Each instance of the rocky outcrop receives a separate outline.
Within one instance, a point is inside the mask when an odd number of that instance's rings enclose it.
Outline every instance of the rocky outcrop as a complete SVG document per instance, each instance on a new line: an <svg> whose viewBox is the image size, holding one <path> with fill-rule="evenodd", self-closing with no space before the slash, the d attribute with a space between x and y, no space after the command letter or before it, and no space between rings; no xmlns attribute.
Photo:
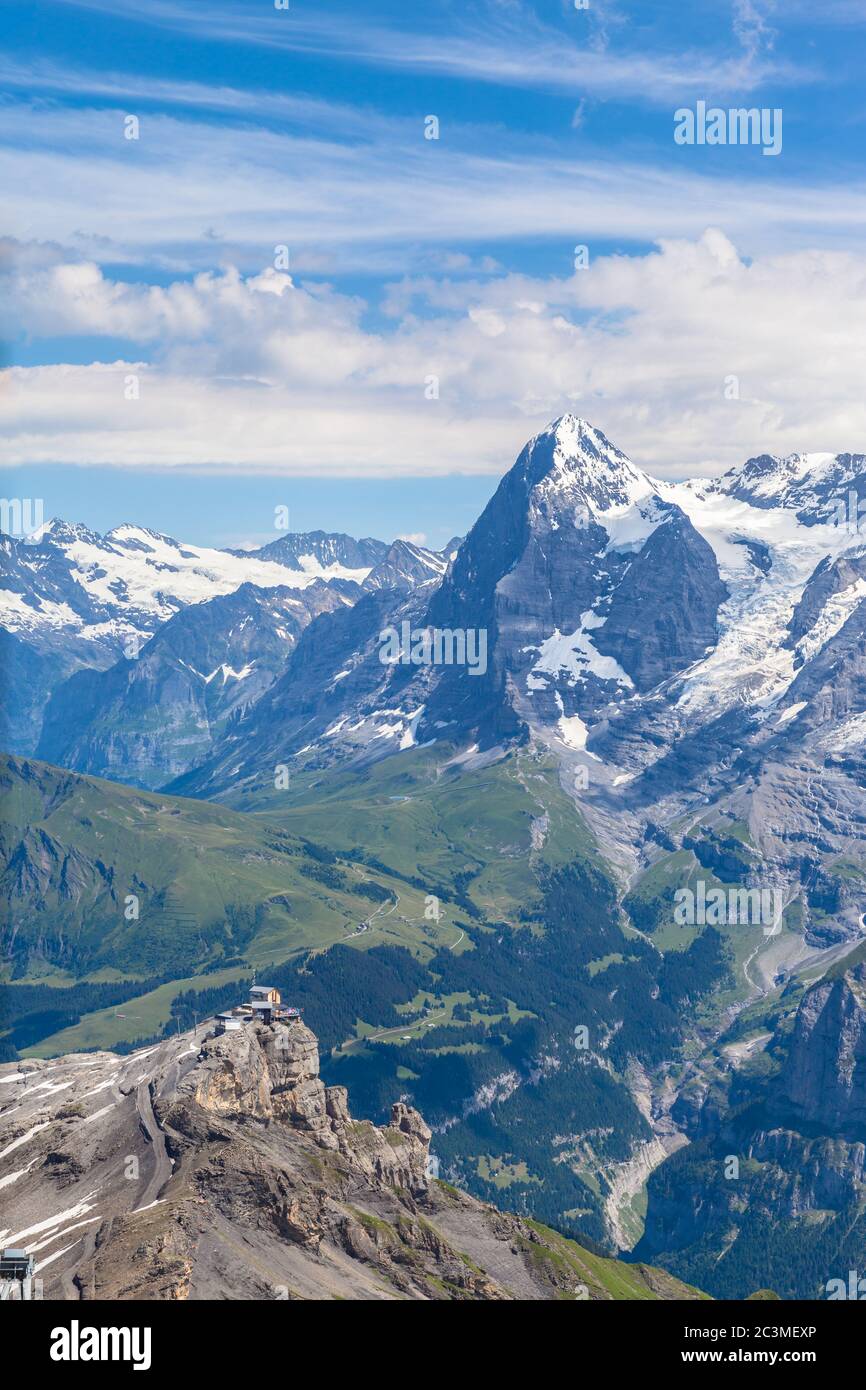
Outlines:
<svg viewBox="0 0 866 1390"><path fill-rule="evenodd" d="M807 706L800 719L796 738L792 729L787 738L794 747L806 730L820 730L830 724L840 723L866 712L866 596L866 583L861 579L858 588L848 590L854 597L852 611L839 630L833 633L810 661L804 665L786 693L786 708ZM856 742L862 752L862 735Z"/></svg>
<svg viewBox="0 0 866 1390"><path fill-rule="evenodd" d="M866 579L866 551L860 553L853 551L834 560L824 557L809 579L788 623L788 635L785 645L795 651L799 643L812 632L830 600L856 585L858 581Z"/></svg>
<svg viewBox="0 0 866 1390"><path fill-rule="evenodd" d="M310 1135L319 1147L343 1154L371 1183L386 1183L419 1193L427 1188L426 1174L431 1133L419 1113L402 1103L393 1105L390 1125L381 1129L367 1121L354 1121L349 1113L346 1087L326 1087L319 1075L318 1039L302 1022L285 1026L252 1025L205 1041L197 1064L163 1110L166 1122L175 1128L189 1128L188 1108L191 1101L194 1111L238 1121L245 1117L287 1124Z"/></svg>
<svg viewBox="0 0 866 1390"><path fill-rule="evenodd" d="M320 1081L317 1038L299 1022L284 1026L251 1025L215 1038L207 1027L124 1057L101 1053L0 1065L0 1181L3 1185L3 1244L22 1245L33 1253L48 1299L470 1300L659 1298L692 1299L701 1295L664 1272L595 1257L546 1228L501 1212L427 1176L430 1131L419 1113L400 1101L383 1128L351 1117L346 1089Z"/></svg>
<svg viewBox="0 0 866 1390"><path fill-rule="evenodd" d="M446 554L433 551L405 540L397 539L383 558L367 576L362 585L363 589L386 589L408 592L418 585L440 579L446 570L448 561Z"/></svg>

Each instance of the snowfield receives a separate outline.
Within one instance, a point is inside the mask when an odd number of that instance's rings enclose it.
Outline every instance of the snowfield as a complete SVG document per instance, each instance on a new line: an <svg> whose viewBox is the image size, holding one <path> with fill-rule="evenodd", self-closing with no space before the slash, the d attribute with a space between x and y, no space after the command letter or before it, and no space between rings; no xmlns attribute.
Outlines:
<svg viewBox="0 0 866 1390"><path fill-rule="evenodd" d="M120 636L124 630L151 630L183 608L231 592L248 582L266 588L283 586L301 591L318 580L344 580L362 583L370 569L350 569L337 563L323 567L312 554L301 556L299 570L250 554L240 554L183 543L134 525L123 525L101 536L81 526L72 526L54 519L41 529L37 537L50 542L53 560L63 560L69 574L58 579L74 586L62 597L31 597L9 588L0 590L0 623L12 632L32 633L44 627L76 634L89 641ZM38 567L43 546L31 544L18 549L23 567Z"/></svg>

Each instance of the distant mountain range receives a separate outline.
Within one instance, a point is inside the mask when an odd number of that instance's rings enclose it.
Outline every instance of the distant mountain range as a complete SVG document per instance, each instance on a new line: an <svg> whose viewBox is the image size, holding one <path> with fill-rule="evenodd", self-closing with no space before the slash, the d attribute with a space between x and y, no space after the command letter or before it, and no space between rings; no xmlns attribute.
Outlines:
<svg viewBox="0 0 866 1390"><path fill-rule="evenodd" d="M859 500L866 498L866 457L858 455L759 456L717 480L666 485L644 474L587 422L567 415L529 443L464 541L439 554L401 540L393 544L320 533L282 536L254 552L207 551L125 525L101 538L81 527L51 522L37 545L5 540L0 610L7 633L8 751L33 752L72 767L156 787L186 772L195 791L227 796L268 775L277 752L312 761L375 756L441 738L485 750L531 733L591 768L593 782L632 800L661 778L675 791L682 761L690 783L726 755L716 738L788 749L845 750L863 741L861 636L866 613L866 534L857 530ZM487 667L382 662L380 632L403 625L486 634ZM161 747L150 753L142 707L161 724ZM699 729L704 752L695 766L694 740ZM102 674L65 683L80 669Z"/></svg>
<svg viewBox="0 0 866 1390"><path fill-rule="evenodd" d="M184 544L137 526L123 525L101 536L82 526L53 520L28 540L0 537L0 629L2 646L3 746L14 752L33 752L40 740L47 702L69 676L84 670L93 673L89 682L75 681L55 702L46 722L47 756L57 754L57 723L82 697L108 738L107 715L96 713L103 697L116 711L126 665L147 650L147 701L165 713L172 700L164 676L154 675L154 665L169 651L204 682L223 669L223 682L250 679L243 698L228 702L251 704L282 668L304 625L335 602L353 603L365 589L407 587L443 573L447 557L405 541L385 542L320 532L284 535L255 551L224 551ZM215 703L192 685L183 693L171 687L182 704L188 694L190 707L150 767L138 746L126 764L116 745L104 754L104 770L122 778L153 784L192 765L206 754L227 702L217 701L217 720L210 719ZM129 713L142 706L142 675L130 675ZM248 666L238 655L260 639L262 649L243 676L228 674ZM174 625L163 642L163 628L192 608L197 619ZM99 771L100 755L81 751L81 763ZM202 670L203 651L215 650L215 665ZM117 666L102 686L94 676ZM69 765L79 765L71 748L64 756ZM155 653L147 644L159 633L161 640ZM274 603L265 599L268 590L280 590ZM236 602L210 604L235 594ZM198 731L190 737L190 719Z"/></svg>

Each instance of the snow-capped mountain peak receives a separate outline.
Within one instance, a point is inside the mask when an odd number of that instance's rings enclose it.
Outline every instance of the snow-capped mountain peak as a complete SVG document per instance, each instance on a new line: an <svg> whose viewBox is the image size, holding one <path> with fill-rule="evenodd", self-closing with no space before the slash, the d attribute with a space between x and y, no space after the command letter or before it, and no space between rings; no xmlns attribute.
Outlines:
<svg viewBox="0 0 866 1390"><path fill-rule="evenodd" d="M587 513L596 515L631 507L655 492L653 481L632 463L602 432L585 419L571 414L565 414L532 439L525 449L527 476L538 504L549 513L551 508L576 506Z"/></svg>
<svg viewBox="0 0 866 1390"><path fill-rule="evenodd" d="M178 550L182 549L181 545L171 537L134 523L126 522L106 532L103 538L109 544L130 549L152 550L158 547L167 546Z"/></svg>
<svg viewBox="0 0 866 1390"><path fill-rule="evenodd" d="M835 455L828 452L805 452L782 457L766 454L754 457L725 474L716 485L719 492L760 509L778 508L794 512L802 523L808 526L821 524L842 525L857 529L858 509L866 497L866 455L846 453Z"/></svg>
<svg viewBox="0 0 866 1390"><path fill-rule="evenodd" d="M27 543L31 547L39 545L67 546L77 542L82 542L93 545L103 544L104 539L82 523L70 522L58 517L52 517L29 535Z"/></svg>

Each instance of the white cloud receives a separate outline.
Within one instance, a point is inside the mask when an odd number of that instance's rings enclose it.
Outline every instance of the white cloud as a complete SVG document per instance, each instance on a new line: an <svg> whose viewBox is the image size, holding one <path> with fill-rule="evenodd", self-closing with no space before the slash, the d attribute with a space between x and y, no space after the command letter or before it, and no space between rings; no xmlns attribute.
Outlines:
<svg viewBox="0 0 866 1390"><path fill-rule="evenodd" d="M581 129L584 123L586 110L586 99L582 98L575 109L572 116L571 123L572 129L577 130Z"/></svg>
<svg viewBox="0 0 866 1390"><path fill-rule="evenodd" d="M723 233L712 230L696 240L669 239L650 255L602 257L564 279L541 279L508 274L472 282L433 278L405 281L393 290L391 327L371 332L360 300L269 273L245 277L230 268L159 288L113 282L93 265L25 260L4 288L26 331L132 338L141 361L16 369L6 373L0 408L7 463L58 462L375 476L502 471L528 436L554 415L571 408L591 418L639 462L665 477L719 469L757 452L802 449L862 450L866 444L866 254L819 251L772 254L745 261ZM126 376L140 374L140 399L126 400ZM439 378L439 399L426 400L425 383L431 375ZM726 399L726 384L736 376L740 398Z"/></svg>
<svg viewBox="0 0 866 1390"><path fill-rule="evenodd" d="M144 102L149 110L159 107L183 109L190 108L203 112L226 114L267 124L276 118L336 131L361 124L367 131L388 129L393 122L370 107L361 108L293 92L251 89L127 72L76 68L45 61L24 64L7 55L0 55L0 85L13 91L51 93L91 102L95 99L117 102L127 111L134 102Z"/></svg>

